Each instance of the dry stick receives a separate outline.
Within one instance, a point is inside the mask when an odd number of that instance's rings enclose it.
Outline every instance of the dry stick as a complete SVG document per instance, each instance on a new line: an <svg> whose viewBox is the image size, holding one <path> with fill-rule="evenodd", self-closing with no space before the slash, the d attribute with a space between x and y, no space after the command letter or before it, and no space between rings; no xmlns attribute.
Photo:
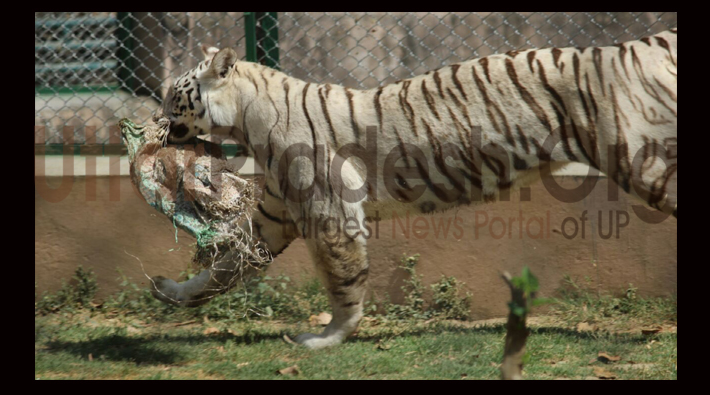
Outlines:
<svg viewBox="0 0 710 395"><path fill-rule="evenodd" d="M503 361L500 367L502 380L522 380L523 358L525 351L525 345L529 332L526 326L526 318L529 306L523 290L513 285L511 275L507 272L503 272L502 277L511 290L513 304L519 306L524 307L524 313L520 316L515 314L511 308L508 317L504 351Z"/></svg>

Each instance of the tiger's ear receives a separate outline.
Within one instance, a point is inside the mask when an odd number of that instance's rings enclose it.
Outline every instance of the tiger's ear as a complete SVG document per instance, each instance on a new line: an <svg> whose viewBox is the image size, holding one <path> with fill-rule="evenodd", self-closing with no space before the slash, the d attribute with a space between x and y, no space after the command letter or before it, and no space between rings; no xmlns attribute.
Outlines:
<svg viewBox="0 0 710 395"><path fill-rule="evenodd" d="M216 78L225 78L232 69L232 67L238 60L236 52L230 48L224 48L217 53L214 57L210 66L210 69Z"/></svg>
<svg viewBox="0 0 710 395"><path fill-rule="evenodd" d="M204 57L204 60L210 60L214 58L214 57L220 50L219 48L212 46L208 46L204 44L201 45L201 50Z"/></svg>

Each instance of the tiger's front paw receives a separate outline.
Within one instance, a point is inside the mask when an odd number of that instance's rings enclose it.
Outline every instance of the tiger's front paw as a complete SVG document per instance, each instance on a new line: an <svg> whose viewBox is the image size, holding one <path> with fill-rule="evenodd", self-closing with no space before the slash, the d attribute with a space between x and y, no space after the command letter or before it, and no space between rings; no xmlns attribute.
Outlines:
<svg viewBox="0 0 710 395"><path fill-rule="evenodd" d="M168 279L162 276L156 276L151 278L151 292L153 297L167 304L178 305L179 303L178 296L179 284L172 279Z"/></svg>
<svg viewBox="0 0 710 395"><path fill-rule="evenodd" d="M296 337L295 341L300 344L310 349L319 349L339 344L343 341L336 336L332 336L318 335L309 333L305 333Z"/></svg>
<svg viewBox="0 0 710 395"><path fill-rule="evenodd" d="M160 276L151 277L151 293L153 297L167 304L175 305L185 307L195 307L206 303L211 299L208 297L203 297L203 293L194 290L195 287L188 287L190 281L179 283L171 279ZM199 277L205 277L201 274L192 278L201 281ZM199 286L204 287L201 282Z"/></svg>

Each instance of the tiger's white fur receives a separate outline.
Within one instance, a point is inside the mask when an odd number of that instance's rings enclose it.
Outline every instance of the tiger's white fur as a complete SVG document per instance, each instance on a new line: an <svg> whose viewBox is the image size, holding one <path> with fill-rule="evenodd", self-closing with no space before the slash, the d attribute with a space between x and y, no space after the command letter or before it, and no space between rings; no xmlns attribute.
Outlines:
<svg viewBox="0 0 710 395"><path fill-rule="evenodd" d="M361 317L368 267L364 224L367 217L386 218L393 213L429 212L475 202L496 200L502 193L538 178L539 168L556 168L571 162L582 162L607 173L624 188L660 210L677 215L677 33L675 29L644 39L601 48L557 48L511 52L464 62L372 90L354 90L335 85L307 83L261 65L239 61L233 49L206 49L206 60L177 80L166 98L163 112L172 119L170 141L178 143L222 125L238 129L250 152L265 171L266 195L253 221L260 237L276 256L298 235L304 235L318 272L327 289L334 314L322 335L304 334L296 339L310 348L319 348L339 343L355 330ZM351 218L349 236L333 241L322 235L330 235ZM188 298L185 289L199 289L203 279L171 286ZM344 160L347 145L362 147L359 159ZM336 218L340 225L330 221L305 223L302 218ZM313 195L299 196L297 192L314 184ZM377 178L367 173L375 165ZM323 171L315 171L313 163L320 164ZM333 164L342 165L342 173L335 170Z"/></svg>

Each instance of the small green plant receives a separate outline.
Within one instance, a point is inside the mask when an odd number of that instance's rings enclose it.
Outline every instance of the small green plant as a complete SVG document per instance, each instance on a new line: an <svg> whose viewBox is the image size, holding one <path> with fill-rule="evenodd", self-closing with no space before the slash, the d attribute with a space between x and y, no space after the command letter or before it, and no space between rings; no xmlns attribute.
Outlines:
<svg viewBox="0 0 710 395"><path fill-rule="evenodd" d="M61 288L56 292L52 294L45 292L35 304L35 315L42 315L63 310L73 310L79 308L91 308L91 302L95 295L98 288L95 275L91 269L85 270L82 266L78 266L70 283L63 282Z"/></svg>
<svg viewBox="0 0 710 395"><path fill-rule="evenodd" d="M424 320L433 318L467 320L470 315L470 301L471 295L467 292L462 298L461 289L464 284L453 277L442 276L440 280L430 286L432 291L431 303L427 303L425 296L426 288L422 282L422 276L417 274L415 267L419 261L419 253L412 256L402 256L401 261L401 268L410 275L402 287L404 294L404 303L400 304L385 303L386 318L397 320Z"/></svg>
<svg viewBox="0 0 710 395"><path fill-rule="evenodd" d="M461 289L464 284L452 276L450 277L443 276L438 282L431 285L433 296L434 309L439 317L445 319L467 320L470 315L470 304L471 294L467 291L464 297L460 297Z"/></svg>
<svg viewBox="0 0 710 395"><path fill-rule="evenodd" d="M137 316L144 320L169 321L192 319L207 317L214 320L267 319L275 318L301 320L328 309L328 300L324 290L317 279L312 279L297 287L292 285L289 277L281 275L273 277L265 275L248 278L242 284L223 294L214 296L208 303L194 308L183 308L162 303L152 296L149 289L138 285L121 273L120 282L121 290L109 298L104 305L105 309L127 316ZM190 279L190 273L184 273L183 277Z"/></svg>
<svg viewBox="0 0 710 395"><path fill-rule="evenodd" d="M317 279L313 278L305 282L293 292L291 298L284 301L283 306L279 311L284 316L291 317L297 319L307 318L311 315L326 311L330 308L328 299L325 289Z"/></svg>
<svg viewBox="0 0 710 395"><path fill-rule="evenodd" d="M534 276L528 267L524 266L519 277L513 277L510 281L515 288L522 290L524 299L528 302L528 306L520 306L513 301L509 302L509 307L512 313L520 317L529 314L531 308L540 305L549 303L553 300L545 298L537 298L536 294L539 289L539 282L536 276Z"/></svg>
<svg viewBox="0 0 710 395"><path fill-rule="evenodd" d="M654 320L662 316L664 321L677 322L677 303L675 298L644 298L637 296L638 289L631 284L621 293L616 295L600 294L589 287L590 283L588 280L586 286L581 286L569 276L565 276L562 287L558 291L560 298L556 299L556 304L553 313L571 324L582 322L590 323L612 321L619 326L628 326L639 325L643 323L654 324Z"/></svg>
<svg viewBox="0 0 710 395"><path fill-rule="evenodd" d="M330 310L329 301L324 287L314 278L295 286L287 276L271 276L263 275L245 279L243 283L226 293L215 297L207 303L194 308L183 308L163 303L153 297L148 287L137 284L119 271L120 290L107 298L102 307L105 312L127 317L136 317L145 321L169 322L199 319L206 317L215 320L259 319L266 320L273 319L299 321L306 319L311 315ZM453 277L442 277L439 281L427 287L423 284L421 276L417 274L415 267L419 260L419 255L402 256L402 268L409 276L402 287L405 296L402 304L368 302L365 306L365 314L373 315L379 305L385 310L385 318L399 321L410 320L424 320L435 318L463 320L469 318L470 294L462 292L461 288L464 284ZM94 274L79 267L70 285L66 284L56 293L43 295L36 304L36 314L41 315L67 309L90 307L97 288ZM191 274L187 272L180 276L189 279Z"/></svg>
<svg viewBox="0 0 710 395"><path fill-rule="evenodd" d="M216 296L208 303L196 309L196 315L205 316L216 319L253 318L260 317L266 319L272 318L281 312L283 306L288 296L288 287L291 280L286 276L258 276L243 280L243 284L224 294Z"/></svg>
<svg viewBox="0 0 710 395"><path fill-rule="evenodd" d="M159 301L152 296L149 289L138 285L120 271L118 269L121 290L109 297L104 304L104 308L120 313L122 315L134 315L144 319L152 319L158 321L170 320L170 318L178 309L174 306L168 305Z"/></svg>
<svg viewBox="0 0 710 395"><path fill-rule="evenodd" d="M432 318L431 312L427 311L425 304L424 296L425 288L422 283L421 276L416 273L415 267L419 260L419 254L407 257L406 255L401 258L401 268L409 274L409 277L401 288L404 293L404 303L400 304L387 303L386 308L386 316L389 318L399 320L424 319Z"/></svg>
<svg viewBox="0 0 710 395"><path fill-rule="evenodd" d="M267 276L258 276L245 281L244 285L223 295L216 296L210 303L201 306L198 311L198 315L206 315L214 319L247 318L302 320L307 318L312 314L316 314L328 309L329 304L325 291L316 278L310 280L297 287L292 285L290 277L280 275L275 277Z"/></svg>

